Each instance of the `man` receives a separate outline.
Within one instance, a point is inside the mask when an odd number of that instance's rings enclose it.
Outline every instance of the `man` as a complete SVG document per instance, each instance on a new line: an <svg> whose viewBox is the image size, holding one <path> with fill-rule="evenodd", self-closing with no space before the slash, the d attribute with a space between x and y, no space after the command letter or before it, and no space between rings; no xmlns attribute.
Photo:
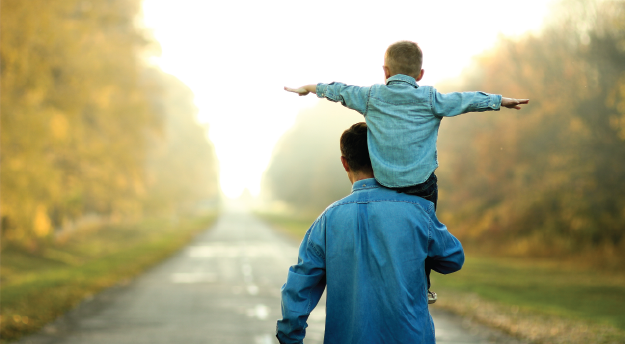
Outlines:
<svg viewBox="0 0 625 344"><path fill-rule="evenodd" d="M341 138L341 161L352 185L352 194L328 206L307 232L300 246L298 264L290 267L286 283L282 288L282 318L277 325L277 339L284 344L303 343L307 318L318 302L327 284L326 324L324 343L435 343L434 326L428 309L427 286L424 264L426 258L430 256L432 269L443 274L455 272L463 266L464 255L461 243L436 219L433 203L422 198L388 189L378 184L374 178L367 146L367 127L365 123L357 123L344 132Z"/></svg>

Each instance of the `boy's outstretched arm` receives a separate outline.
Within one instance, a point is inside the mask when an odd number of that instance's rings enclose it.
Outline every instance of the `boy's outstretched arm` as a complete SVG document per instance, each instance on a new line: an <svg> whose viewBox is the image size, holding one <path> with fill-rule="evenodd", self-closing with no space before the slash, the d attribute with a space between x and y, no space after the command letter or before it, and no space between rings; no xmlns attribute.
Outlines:
<svg viewBox="0 0 625 344"><path fill-rule="evenodd" d="M522 109L520 105L528 104L529 103L529 99L518 99L502 97L501 102L501 106L512 109L516 109L518 110Z"/></svg>
<svg viewBox="0 0 625 344"><path fill-rule="evenodd" d="M295 93L299 94L299 96L305 96L309 94L310 93L315 93L316 95L316 84L312 84L310 85L306 85L298 88L294 88L284 87L284 90Z"/></svg>
<svg viewBox="0 0 625 344"><path fill-rule="evenodd" d="M316 94L318 98L324 98L333 102L339 102L346 107L354 110L366 116L367 101L371 87L364 87L348 85L338 82L333 82L329 84L322 83L307 85L297 88L284 87L285 91L296 93L302 96L308 95L310 93Z"/></svg>

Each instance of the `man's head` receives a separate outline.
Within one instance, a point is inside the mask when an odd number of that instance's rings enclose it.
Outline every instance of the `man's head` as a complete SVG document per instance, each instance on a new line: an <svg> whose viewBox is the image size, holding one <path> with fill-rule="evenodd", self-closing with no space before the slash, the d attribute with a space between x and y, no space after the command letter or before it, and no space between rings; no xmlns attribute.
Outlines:
<svg viewBox="0 0 625 344"><path fill-rule="evenodd" d="M358 180L369 178L373 178L373 170L371 164L367 143L367 126L365 122L360 122L353 125L348 129L344 131L340 139L341 159L344 168L348 175L348 177L352 183Z"/></svg>
<svg viewBox="0 0 625 344"><path fill-rule="evenodd" d="M386 51L384 61L384 68L385 76L387 79L392 76L398 74L402 74L410 76L414 78L418 81L422 78L424 72L422 68L423 55L421 50L417 43L409 41L399 41L389 46Z"/></svg>

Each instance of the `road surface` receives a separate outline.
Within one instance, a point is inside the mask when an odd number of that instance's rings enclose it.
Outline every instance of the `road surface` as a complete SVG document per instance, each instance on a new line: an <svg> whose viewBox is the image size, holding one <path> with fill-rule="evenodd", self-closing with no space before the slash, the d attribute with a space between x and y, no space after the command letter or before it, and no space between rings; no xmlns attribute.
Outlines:
<svg viewBox="0 0 625 344"><path fill-rule="evenodd" d="M148 343L213 344L228 343L255 344L278 343L274 336L276 320L280 317L280 288L285 280L288 267L297 261L297 243L273 230L238 205L230 204L212 228L198 236L191 244L169 259L128 283L110 289L84 302L77 308L43 329L40 333L22 339L19 344L137 344ZM441 310L433 306L431 310L435 321L437 344L519 343L514 339ZM305 344L318 344L323 342L325 310L325 297L310 316Z"/></svg>

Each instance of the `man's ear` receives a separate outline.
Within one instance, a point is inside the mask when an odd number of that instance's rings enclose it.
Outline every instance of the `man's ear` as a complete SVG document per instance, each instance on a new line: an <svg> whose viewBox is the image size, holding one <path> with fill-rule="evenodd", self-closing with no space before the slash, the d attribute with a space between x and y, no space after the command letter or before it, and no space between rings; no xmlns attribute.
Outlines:
<svg viewBox="0 0 625 344"><path fill-rule="evenodd" d="M385 80L391 77L391 73L389 67L385 65L383 67L385 78Z"/></svg>
<svg viewBox="0 0 625 344"><path fill-rule="evenodd" d="M420 81L423 78L424 74L424 69L421 69L421 71L419 75L416 79L416 81Z"/></svg>
<svg viewBox="0 0 625 344"><path fill-rule="evenodd" d="M341 162L345 170L345 171L349 173L351 170L349 166L345 157L343 156L341 156Z"/></svg>

